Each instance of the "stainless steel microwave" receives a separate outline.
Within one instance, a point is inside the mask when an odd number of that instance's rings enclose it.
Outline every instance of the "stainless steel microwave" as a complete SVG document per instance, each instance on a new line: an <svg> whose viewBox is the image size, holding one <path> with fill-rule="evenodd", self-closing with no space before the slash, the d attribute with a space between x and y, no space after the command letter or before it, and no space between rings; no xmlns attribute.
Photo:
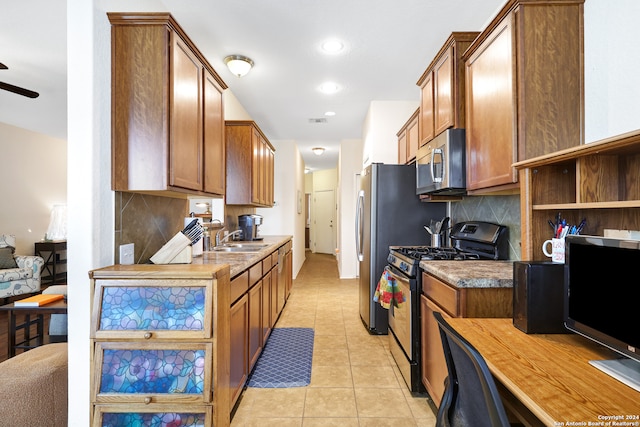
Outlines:
<svg viewBox="0 0 640 427"><path fill-rule="evenodd" d="M416 157L416 195L432 194L455 195L466 193L465 129L447 129L425 145L419 148Z"/></svg>

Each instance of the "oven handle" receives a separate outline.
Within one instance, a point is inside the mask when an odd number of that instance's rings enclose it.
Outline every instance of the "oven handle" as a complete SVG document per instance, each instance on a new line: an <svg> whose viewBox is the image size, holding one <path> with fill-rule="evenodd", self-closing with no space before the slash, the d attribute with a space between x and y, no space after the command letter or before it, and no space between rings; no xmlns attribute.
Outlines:
<svg viewBox="0 0 640 427"><path fill-rule="evenodd" d="M402 282L406 284L406 287L410 289L411 288L410 284L410 280L402 273L397 269L391 265L385 265L385 270L389 272L393 277L396 281Z"/></svg>

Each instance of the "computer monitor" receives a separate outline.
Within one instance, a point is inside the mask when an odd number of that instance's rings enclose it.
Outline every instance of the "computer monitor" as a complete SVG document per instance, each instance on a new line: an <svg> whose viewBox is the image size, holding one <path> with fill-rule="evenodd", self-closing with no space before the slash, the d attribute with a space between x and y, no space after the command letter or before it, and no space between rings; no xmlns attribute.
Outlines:
<svg viewBox="0 0 640 427"><path fill-rule="evenodd" d="M640 392L640 276L640 241L608 238L593 236L570 235L566 237L565 268L565 301L564 320L567 328L617 352L623 357L617 359L601 361L589 361L592 365Z"/></svg>

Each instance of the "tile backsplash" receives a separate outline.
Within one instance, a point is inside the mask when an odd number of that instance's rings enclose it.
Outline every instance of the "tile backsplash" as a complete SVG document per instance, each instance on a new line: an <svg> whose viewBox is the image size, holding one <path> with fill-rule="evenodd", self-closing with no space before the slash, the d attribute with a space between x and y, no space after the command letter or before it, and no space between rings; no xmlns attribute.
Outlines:
<svg viewBox="0 0 640 427"><path fill-rule="evenodd" d="M458 202L451 202L450 215L453 223L464 221L485 221L507 226L509 234L509 260L521 260L521 228L520 205L520 195L507 195L505 196L472 196L464 197L462 201Z"/></svg>
<svg viewBox="0 0 640 427"><path fill-rule="evenodd" d="M116 192L115 207L116 212L115 233L115 264L119 263L119 245L129 243L135 243L134 263L148 263L150 258L178 231L184 227L184 219L189 213L189 200L134 193ZM469 196L458 202L451 202L450 213L453 223L464 221L487 221L507 226L509 230L509 260L520 260L521 253L520 244L520 199L518 194L507 196ZM227 230L232 231L238 228L237 216L243 214L255 213L255 208L247 206L235 206L225 205L225 225Z"/></svg>
<svg viewBox="0 0 640 427"><path fill-rule="evenodd" d="M115 263L119 264L119 248L120 244L134 243L134 263L148 263L151 257L169 240L179 231L184 228L184 218L189 215L189 200L144 194L123 192L115 192L115 199ZM229 232L238 229L238 215L251 213L255 213L255 208L247 206L235 206L225 205L225 227Z"/></svg>
<svg viewBox="0 0 640 427"><path fill-rule="evenodd" d="M148 263L150 258L169 240L179 231L184 228L184 219L188 214L188 200L182 199L156 196L144 194L123 192L115 192L115 263L119 264L119 248L120 244L134 243L134 263Z"/></svg>

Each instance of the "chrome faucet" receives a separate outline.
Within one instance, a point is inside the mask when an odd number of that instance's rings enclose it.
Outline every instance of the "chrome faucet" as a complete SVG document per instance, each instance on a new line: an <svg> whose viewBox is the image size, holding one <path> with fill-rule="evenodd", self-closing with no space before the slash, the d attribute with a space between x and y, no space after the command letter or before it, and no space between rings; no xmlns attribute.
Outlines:
<svg viewBox="0 0 640 427"><path fill-rule="evenodd" d="M239 237L242 233L242 230L240 229L234 231L221 238L221 233L227 228L222 228L216 233L215 240L215 246L219 246L226 241L235 235L239 235Z"/></svg>

